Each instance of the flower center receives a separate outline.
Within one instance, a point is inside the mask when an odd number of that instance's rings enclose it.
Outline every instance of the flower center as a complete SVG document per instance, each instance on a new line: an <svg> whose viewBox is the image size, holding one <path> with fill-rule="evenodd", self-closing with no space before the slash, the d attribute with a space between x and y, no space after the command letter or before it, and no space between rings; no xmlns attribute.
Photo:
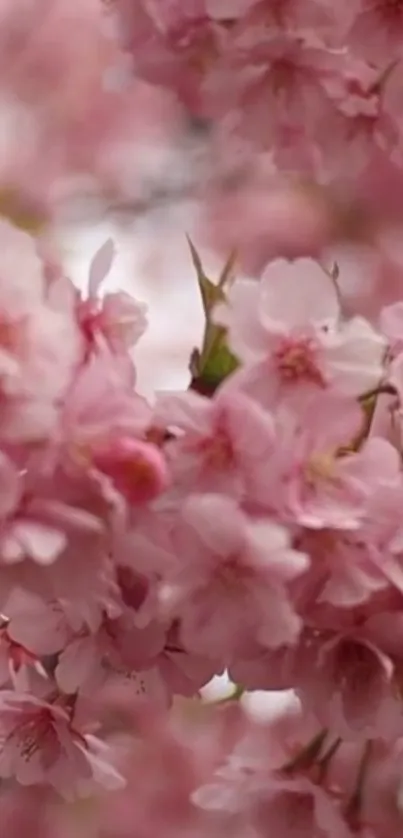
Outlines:
<svg viewBox="0 0 403 838"><path fill-rule="evenodd" d="M284 340L274 354L275 361L279 375L285 382L294 383L303 381L313 383L322 388L326 386L323 376L318 366L317 359L317 349L313 338L301 338L299 339L288 339Z"/></svg>
<svg viewBox="0 0 403 838"><path fill-rule="evenodd" d="M307 481L310 485L316 485L317 482L322 481L331 481L336 479L336 458L333 453L319 453L312 456L306 465L305 474Z"/></svg>
<svg viewBox="0 0 403 838"><path fill-rule="evenodd" d="M241 563L239 555L231 555L218 565L215 576L217 581L222 587L223 591L231 595L244 597L245 592L245 585L250 578L251 574L250 570Z"/></svg>
<svg viewBox="0 0 403 838"><path fill-rule="evenodd" d="M191 69L197 72L202 73L206 72L210 66L214 63L218 55L217 48L214 37L213 29L208 18L201 18L191 24L188 22L185 28L177 29L176 32L171 33L170 39L171 47L185 56L187 62Z"/></svg>
<svg viewBox="0 0 403 838"><path fill-rule="evenodd" d="M231 442L225 430L217 429L213 437L205 438L199 442L198 447L199 451L204 457L205 464L207 468L211 468L215 470L224 470L232 465L234 455Z"/></svg>

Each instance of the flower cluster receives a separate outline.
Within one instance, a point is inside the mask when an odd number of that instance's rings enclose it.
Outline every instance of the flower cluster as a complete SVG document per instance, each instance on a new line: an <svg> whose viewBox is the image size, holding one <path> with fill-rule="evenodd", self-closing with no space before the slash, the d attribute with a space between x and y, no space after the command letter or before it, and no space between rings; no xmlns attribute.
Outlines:
<svg viewBox="0 0 403 838"><path fill-rule="evenodd" d="M49 265L32 237L4 221L2 225L1 421L0 674L0 776L8 781L2 806L23 806L40 822L44 810L58 836L76 796L94 798L100 785L109 791L90 817L94 834L120 837L134 820L140 833L213 834L265 835L270 824L281 835L349 835L368 826L370 835L397 835L401 827L399 777L403 731L402 675L403 559L401 433L403 394L403 321L400 303L381 308L378 329L362 316L345 314L337 277L311 258L271 260L260 280L232 278L227 269L216 285L199 273L206 314L205 346L193 357L193 380L188 392L158 394L151 405L136 392L135 345L146 327L145 307L123 292L102 294L102 284L114 260L114 243L108 239L91 261L87 292L80 294L62 270ZM294 689L299 701L269 725L254 721L236 704L203 708L199 690L224 670L245 691ZM202 394L210 369L221 365L224 353L233 370ZM167 777L164 759L179 763L175 777ZM49 802L50 788L67 803ZM19 799L15 783L28 788Z"/></svg>
<svg viewBox="0 0 403 838"><path fill-rule="evenodd" d="M270 149L278 165L331 177L367 169L377 155L394 154L395 164L402 164L401 108L399 96L399 62L402 56L403 7L400 0L356 0L332 4L324 0L191 0L186 5L177 0L111 0L116 9L122 44L131 55L135 70L153 83L174 89L193 114L214 121L227 138L237 134L250 141L255 149Z"/></svg>
<svg viewBox="0 0 403 838"><path fill-rule="evenodd" d="M261 270L270 257L288 255L319 255L323 248L348 240L356 246L369 246L380 256L390 284L392 250L385 244L385 227L402 224L403 188L403 119L400 86L403 22L403 3L397 0L231 0L109 0L118 37L135 73L160 90L175 94L186 110L206 127L211 158L210 175L202 191L208 234L214 245L230 249L236 247L248 271ZM380 282L378 266L374 265L362 289L353 284L362 304Z"/></svg>
<svg viewBox="0 0 403 838"><path fill-rule="evenodd" d="M39 838L349 838L400 838L403 824L403 390L402 121L399 79L403 30L403 2L379 0L167 0L22 0L0 0L0 364L0 824L9 838L22 838L28 830ZM193 176L210 235L224 249L236 245L216 282L208 278L193 242L189 243L205 317L204 337L189 359L189 389L159 393L147 401L137 389L136 346L148 326L145 306L125 291L106 292L104 284L115 259L115 243L109 238L92 258L85 290L80 292L66 272L53 225L63 187L91 182L97 193L132 201L138 198L144 146L182 135L185 115L210 130L202 184ZM253 713L253 698L262 691L267 701L282 690L282 709L264 718ZM204 687L224 672L234 689L223 701L207 701ZM21 125L30 141L10 146Z"/></svg>

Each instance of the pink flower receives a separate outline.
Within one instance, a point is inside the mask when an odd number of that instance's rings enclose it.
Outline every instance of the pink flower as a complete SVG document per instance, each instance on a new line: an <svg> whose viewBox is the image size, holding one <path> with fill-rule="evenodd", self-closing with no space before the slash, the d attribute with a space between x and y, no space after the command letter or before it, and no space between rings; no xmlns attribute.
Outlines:
<svg viewBox="0 0 403 838"><path fill-rule="evenodd" d="M283 780L277 780L273 779L268 785L266 794L263 788L257 800L253 802L253 821L260 833L267 829L286 838L297 838L302 835L314 838L320 838L324 835L334 838L348 838L350 833L335 800L324 790L305 779Z"/></svg>
<svg viewBox="0 0 403 838"><path fill-rule="evenodd" d="M381 312L380 319L382 330L389 342L389 350L393 356L400 354L403 350L403 302L400 301L383 308Z"/></svg>
<svg viewBox="0 0 403 838"><path fill-rule="evenodd" d="M313 529L332 528L347 530L357 529L366 512L372 494L379 488L398 479L397 463L394 450L385 440L369 438L362 449L356 452L350 449L362 429L363 415L358 404L348 399L324 397L313 397L297 414L286 407L277 414L277 443L270 461L270 469L262 462L260 481L255 483L256 499L267 508L274 509L300 524Z"/></svg>
<svg viewBox="0 0 403 838"><path fill-rule="evenodd" d="M174 477L182 489L214 491L222 491L234 496L245 496L253 484L256 471L260 472L262 461L267 461L271 454L274 443L274 428L271 416L258 405L242 393L219 390L211 400L192 392L174 395L160 396L155 409L155 422L172 431L175 438L165 446Z"/></svg>
<svg viewBox="0 0 403 838"><path fill-rule="evenodd" d="M343 608L352 608L370 599L373 593L388 588L389 581L382 569L382 559L380 555L378 565L372 552L376 549L371 540L369 545L365 525L356 531L330 530L311 530L302 536L299 545L311 558L311 579L312 589L316 591L316 601Z"/></svg>
<svg viewBox="0 0 403 838"><path fill-rule="evenodd" d="M58 499L54 498L55 486L42 480L35 468L19 469L3 455L3 461L0 465L0 469L6 488L2 500L3 504L0 535L0 560L3 564L12 565L22 562L28 558L43 566L50 566L64 551L73 533L81 532L92 535L97 539L103 531L103 526L99 517L88 510L75 506L68 500L64 500L62 486L58 485Z"/></svg>
<svg viewBox="0 0 403 838"><path fill-rule="evenodd" d="M12 639L8 630L8 621L5 617L0 628L0 685L3 687L11 684L16 690L24 691L28 691L32 683L30 676L36 672L43 678L47 677L46 672L38 657L23 646Z"/></svg>
<svg viewBox="0 0 403 838"><path fill-rule="evenodd" d="M329 110L329 104L324 82L337 71L340 59L327 48L319 38L311 37L308 29L283 28L271 20L253 20L253 14L238 21L223 45L219 61L209 69L203 90L206 99L211 98L213 113L222 119L229 114L239 135L247 137L264 150L277 144L278 133L284 125L299 126L303 124L312 146L314 142L314 131L319 119Z"/></svg>
<svg viewBox="0 0 403 838"><path fill-rule="evenodd" d="M134 7L132 3L125 0L117 0L116 6L119 32L123 46L132 55L135 72L151 83L174 89L189 109L203 111L203 98L200 94L205 72L220 54L220 44L226 35L225 30L218 21L208 17L204 0L192 0L191 5L185 8L176 2L167 6L158 2L142 2Z"/></svg>
<svg viewBox="0 0 403 838"><path fill-rule="evenodd" d="M62 417L62 433L74 441L74 430L78 436L77 442L102 438L106 433L106 429L120 428L129 432L134 430L141 431L147 428L150 412L146 401L135 393L135 371L128 357L114 356L106 350L91 358L79 371L69 394Z"/></svg>
<svg viewBox="0 0 403 838"><path fill-rule="evenodd" d="M347 34L347 40L357 54L362 56L381 67L386 65L394 56L400 56L401 37L403 30L403 7L400 0L373 0L359 0L355 5L353 22Z"/></svg>
<svg viewBox="0 0 403 838"><path fill-rule="evenodd" d="M174 623L167 634L165 645L157 660L158 669L163 680L172 695L182 695L191 698L221 670L220 658L210 654L204 655L188 651L180 640L180 623Z"/></svg>
<svg viewBox="0 0 403 838"><path fill-rule="evenodd" d="M385 347L385 340L363 319L357 318L344 322L341 318L340 307L335 287L330 276L313 261L302 258L294 262L274 261L268 267L260 283L246 280L235 283L228 295L228 303L217 308L216 319L229 329L230 344L234 351L247 364L231 381L270 407L281 399L299 400L311 392L331 389L346 395L359 395L377 384L382 374L382 357Z"/></svg>
<svg viewBox="0 0 403 838"><path fill-rule="evenodd" d="M0 326L0 388L3 405L0 432L2 438L12 442L27 442L44 439L54 428L57 419L59 402L65 395L81 356L81 341L72 309L59 307L48 293L42 265L35 248L35 242L25 233L3 220L0 226L0 236L3 258L0 288L1 321Z"/></svg>
<svg viewBox="0 0 403 838"><path fill-rule="evenodd" d="M68 476L77 480L90 480L95 491L103 495L111 503L109 487L132 503L145 503L160 494L170 480L164 455L158 447L144 440L151 416L151 410L143 398L136 393L134 371L129 357L125 355L113 355L104 350L90 358L77 376L65 405L55 443L49 450L45 463L47 468L52 471L57 467Z"/></svg>
<svg viewBox="0 0 403 838"><path fill-rule="evenodd" d="M250 9L258 5L259 0L204 0L208 14L214 19L233 20L250 11Z"/></svg>
<svg viewBox="0 0 403 838"><path fill-rule="evenodd" d="M334 19L323 0L309 0L305 4L304 0L275 0L271 4L261 0L205 0L209 12L211 16L229 20L241 18L244 26L259 23L267 25L276 25L280 28L295 28L302 23L306 26L318 27L326 23L330 24ZM244 16L247 11L250 15L245 22Z"/></svg>
<svg viewBox="0 0 403 838"><path fill-rule="evenodd" d="M104 340L111 351L124 352L132 347L142 335L147 327L147 321L145 315L146 307L135 300L125 292L107 293L100 299L99 293L103 283L112 266L115 253L114 242L109 238L95 255L90 267L87 299L81 301L78 308L78 317L80 326L89 344L96 343L100 338Z"/></svg>
<svg viewBox="0 0 403 838"><path fill-rule="evenodd" d="M65 610L59 601L47 601L37 595L16 588L6 603L8 623L7 632L11 641L22 648L26 648L33 656L39 658L57 653L66 647L77 629L74 617L70 621L66 613L68 609L65 603ZM83 625L80 620L79 626Z"/></svg>
<svg viewBox="0 0 403 838"><path fill-rule="evenodd" d="M362 798L361 811L361 822L366 824L377 835L387 836L387 838L398 838L401 829L402 811L402 766L403 762L402 741L399 739L386 746L382 743L377 743L371 748L370 759L370 769Z"/></svg>
<svg viewBox="0 0 403 838"><path fill-rule="evenodd" d="M309 707L313 707L320 721L326 725L328 721L337 733L344 737L354 735L360 737L372 736L375 730L378 736L392 738L401 732L403 724L403 714L395 692L393 660L365 638L365 629L355 633L337 634L327 640L325 633L322 642L314 640L312 646L313 656L305 673L301 672L300 694Z"/></svg>
<svg viewBox="0 0 403 838"><path fill-rule="evenodd" d="M54 486L45 483L35 468L20 468L4 454L0 454L0 480L1 496L0 519L1 524L0 537L0 559L2 563L11 565L30 558L42 566L50 565L64 550L68 541L68 533L75 529L83 529L98 534L102 528L100 520L89 511L75 508L69 503L63 502L61 486L59 486L59 500L54 500Z"/></svg>
<svg viewBox="0 0 403 838"><path fill-rule="evenodd" d="M211 813L220 813L230 827L232 819L240 819L244 826L251 825L257 835L273 834L293 838L300 836L330 836L347 838L350 834L333 790L315 781L315 762L320 759L322 748L326 751L326 744L321 743L313 718L302 712L298 705L290 706L285 702L281 709L266 724L249 719L249 724L228 755L226 761L214 772L211 782L199 788L193 797L197 805ZM317 743L316 754L313 746L316 739ZM297 765L301 755L301 766Z"/></svg>
<svg viewBox="0 0 403 838"><path fill-rule="evenodd" d="M135 695L136 687L144 676L144 670L151 670L164 646L165 632L161 625L154 623L142 630L137 628L127 611L115 619L108 618L105 614L98 630L92 633L86 629L72 637L61 653L56 671L56 679L61 689L68 694L73 694L79 690L86 692L99 688L109 679L127 680Z"/></svg>
<svg viewBox="0 0 403 838"><path fill-rule="evenodd" d="M292 608L287 591L287 584L307 568L307 556L291 549L288 533L268 518L254 519L248 518L231 499L212 494L193 497L185 503L183 513L183 526L175 536L176 560L166 572L161 591L162 604L171 614L180 618L180 636L186 648L192 651L212 656L221 655L224 663L234 655L239 644L249 637L260 639L263 644L272 647L294 640L299 630L299 620Z"/></svg>
<svg viewBox="0 0 403 838"><path fill-rule="evenodd" d="M270 259L316 256L326 247L332 234L334 207L322 192L311 191L281 178L270 169L270 177L262 173L254 155L248 166L251 170L246 183L235 185L229 193L213 186L209 195L205 212L206 235L214 247L225 253L235 249L239 255L241 267L252 275L260 275ZM231 153L228 138L223 142L225 158Z"/></svg>
<svg viewBox="0 0 403 838"><path fill-rule="evenodd" d="M94 447L92 461L95 468L110 478L115 488L132 504L148 503L164 491L169 484L169 473L165 457L158 447L150 443L128 437L120 437L114 441L113 439Z"/></svg>
<svg viewBox="0 0 403 838"><path fill-rule="evenodd" d="M110 789L121 787L122 779L115 770L98 756L97 739L82 734L74 729L68 712L55 704L49 704L29 695L19 695L12 692L2 691L0 701L0 777L5 778L15 778L23 785L48 783L64 796L69 797L73 794L90 794L99 784Z"/></svg>

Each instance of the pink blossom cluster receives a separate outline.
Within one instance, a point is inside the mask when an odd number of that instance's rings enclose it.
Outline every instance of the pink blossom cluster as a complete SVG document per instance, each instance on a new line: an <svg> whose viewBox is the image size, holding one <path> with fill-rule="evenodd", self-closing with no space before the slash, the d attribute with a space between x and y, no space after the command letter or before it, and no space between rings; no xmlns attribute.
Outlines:
<svg viewBox="0 0 403 838"><path fill-rule="evenodd" d="M378 282L379 260L391 286L394 259L385 238L385 227L403 224L403 119L401 89L403 3L399 0L176 0L110 0L111 18L115 20L117 35L135 73L159 90L176 96L191 115L208 129L206 144L211 154L210 173L201 189L209 236L216 246L237 248L248 271L260 271L273 255L318 255L330 245L348 240L361 252L361 245L371 249L375 286ZM360 297L368 295L369 279Z"/></svg>
<svg viewBox="0 0 403 838"><path fill-rule="evenodd" d="M13 838L161 838L400 838L403 824L403 350L402 156L400 67L403 38L403 2L393 0L167 0L0 0L0 437L0 825ZM217 282L208 279L193 242L189 242L205 315L204 339L189 358L189 389L143 398L136 383L136 350L147 325L146 307L125 291L106 292L104 284L115 259L115 243L109 238L92 258L85 290L80 292L66 272L52 225L61 191L88 180L104 195L134 200L141 180L141 145L183 135L184 113L210 127L205 182L196 185L210 237L226 251L235 246ZM250 694L286 694L280 711L264 719L251 714ZM204 688L225 672L234 690L225 700L207 701ZM28 142L7 142L22 127Z"/></svg>
<svg viewBox="0 0 403 838"><path fill-rule="evenodd" d="M378 328L362 316L345 313L337 274L311 258L270 260L259 282L224 272L217 286L199 274L206 313L205 343L192 359L193 383L186 393L159 393L151 405L136 392L135 346L147 326L144 306L125 292L104 293L101 287L116 254L112 240L107 240L91 261L87 290L82 294L32 236L2 221L1 313L0 532L0 805L19 838L29 816L42 836L89 835L123 838L127 835L228 835L262 838L273 831L282 836L399 836L402 823L400 774L403 756L403 552L401 436L403 393L403 318L401 302L381 307ZM298 701L269 723L256 721L236 702L205 706L199 692L213 676L225 672L241 692L293 689ZM232 358L232 372L208 388L207 373L225 351ZM87 799L88 814L74 800Z"/></svg>
<svg viewBox="0 0 403 838"><path fill-rule="evenodd" d="M402 56L403 8L401 0L356 0L333 3L328 0L190 0L185 4L177 0L112 0L111 6L115 8L123 47L131 53L134 69L152 83L173 89L193 114L214 121L227 140L237 134L250 141L255 150L264 148L271 151L277 164L288 169L312 172L326 178L366 169L382 156L391 155L397 167L402 165L401 99L398 67Z"/></svg>
<svg viewBox="0 0 403 838"><path fill-rule="evenodd" d="M6 215L34 230L63 213L72 201L91 208L92 215L98 206L129 198L133 201L145 200L148 187L141 166L145 145L171 141L181 130L179 109L169 97L160 95L157 89L131 77L126 70L126 61L113 36L102 0L8 0L0 1L0 206Z"/></svg>

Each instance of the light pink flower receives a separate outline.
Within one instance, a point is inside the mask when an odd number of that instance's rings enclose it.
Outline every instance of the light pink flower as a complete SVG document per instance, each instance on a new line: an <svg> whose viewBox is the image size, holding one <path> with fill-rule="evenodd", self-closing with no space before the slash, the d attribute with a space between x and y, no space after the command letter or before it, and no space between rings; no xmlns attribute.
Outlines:
<svg viewBox="0 0 403 838"><path fill-rule="evenodd" d="M8 621L7 630L9 637L16 645L29 650L34 656L39 658L57 653L66 647L77 629L82 625L81 621L77 624L74 619L68 620L68 608L64 609L59 601L47 601L36 595L27 591L15 589L6 604Z"/></svg>
<svg viewBox="0 0 403 838"><path fill-rule="evenodd" d="M260 282L249 280L236 282L228 293L228 303L217 307L216 319L229 329L230 344L237 355L246 362L246 366L232 379L232 384L240 387L266 405L271 406L281 399L300 400L310 392L331 390L346 395L358 395L376 386L382 375L382 358L386 342L364 319L356 318L345 322L341 318L340 306L335 287L330 276L312 260L301 259L294 262L279 260L270 263Z"/></svg>
<svg viewBox="0 0 403 838"><path fill-rule="evenodd" d="M80 326L90 346L95 342L95 348L99 339L103 339L111 351L123 352L133 347L144 332L147 326L147 321L145 315L146 307L132 298L128 293L124 292L107 293L100 297L102 285L112 266L115 254L115 247L112 239L108 239L95 255L90 266L87 298L80 301L78 308L78 317Z"/></svg>
<svg viewBox="0 0 403 838"><path fill-rule="evenodd" d="M29 558L43 566L49 566L63 553L74 533L82 533L98 538L103 531L103 525L98 515L78 506L73 506L70 502L63 499L63 490L60 483L56 491L54 485L43 482L35 469L19 469L5 458L2 466L3 476L8 475L7 493L3 498L3 514L1 518L0 545L0 559L3 564L14 565Z"/></svg>
<svg viewBox="0 0 403 838"><path fill-rule="evenodd" d="M135 371L128 357L115 356L106 351L91 358L78 373L69 394L62 417L61 436L71 441L72 446L80 447L103 438L115 429L129 433L135 430L140 433L147 428L150 412L147 402L135 393Z"/></svg>
<svg viewBox="0 0 403 838"><path fill-rule="evenodd" d="M161 396L155 408L155 422L172 431L175 438L165 446L173 473L179 486L184 489L215 491L222 491L234 496L245 496L253 483L256 470L260 470L262 461L268 461L274 444L274 428L271 416L256 403L240 392L227 392L219 390L211 400L192 392L180 394Z"/></svg>
<svg viewBox="0 0 403 838"><path fill-rule="evenodd" d="M0 561L4 564L13 565L29 557L42 566L48 566L63 552L73 531L82 530L98 535L103 528L100 519L89 510L78 508L63 500L63 491L60 483L57 489L41 480L41 476L35 467L20 468L4 454L0 454L0 487L1 491L0 522ZM59 493L55 500L55 491Z"/></svg>
<svg viewBox="0 0 403 838"><path fill-rule="evenodd" d="M48 678L46 672L38 657L27 648L14 641L10 635L8 629L8 621L4 617L0 631L0 683L1 687L13 686L18 691L28 691L33 685L31 677L35 672L44 678Z"/></svg>
<svg viewBox="0 0 403 838"><path fill-rule="evenodd" d="M194 697L200 689L208 683L216 674L221 672L221 662L216 654L203 655L187 650L180 640L180 623L174 623L167 633L165 645L157 660L157 665L161 676L169 691L173 696L180 695Z"/></svg>
<svg viewBox="0 0 403 838"><path fill-rule="evenodd" d="M381 567L383 559L380 555L378 565L373 554L375 547L372 542L368 543L368 536L363 525L358 531L329 530L312 530L304 534L301 539L300 547L306 551L311 560L311 580L312 588L316 593L316 601L343 608L352 608L368 600L374 592L388 588L389 582Z"/></svg>
<svg viewBox="0 0 403 838"><path fill-rule="evenodd" d="M310 556L311 562L309 574L310 582L306 581L308 592L310 587L316 602L327 603L340 608L356 607L369 600L376 592L388 589L391 584L402 591L402 571L401 510L403 495L398 454L395 449L383 440L373 438L372 454L379 459L378 471L374 471L375 480L365 502L362 516L358 527L349 531L343 528L305 531L297 540L300 547ZM381 462L385 470L381 474Z"/></svg>
<svg viewBox="0 0 403 838"><path fill-rule="evenodd" d="M277 780L273 779L268 784L266 793L262 790L256 800L252 804L253 813L252 819L260 833L267 828L275 834L281 835L285 838L297 838L302 835L314 838L320 838L324 835L330 838L349 838L350 832L335 800L321 788L305 778Z"/></svg>
<svg viewBox="0 0 403 838"><path fill-rule="evenodd" d="M110 789L119 788L123 780L114 769L98 756L97 740L75 730L67 711L56 705L48 704L32 696L3 691L0 700L0 776L4 778L15 778L23 785L48 783L67 798L79 793L90 794L99 784Z"/></svg>
<svg viewBox="0 0 403 838"><path fill-rule="evenodd" d="M299 630L299 620L292 608L287 591L287 584L306 569L308 563L305 555L291 549L288 533L268 518L252 519L240 511L235 502L222 496L212 494L190 498L183 507L183 527L177 532L174 540L177 556L171 570L167 568L161 591L162 604L172 615L180 617L180 636L187 649L211 656L221 655L224 662L230 660L245 637L260 639L263 644L272 647L294 640Z"/></svg>
<svg viewBox="0 0 403 838"><path fill-rule="evenodd" d="M403 727L403 715L394 682L394 664L392 658L367 639L365 626L355 632L336 634L327 639L324 632L322 643L319 636L312 644L312 657L310 661L306 660L305 672L301 669L300 693L307 706L313 708L320 721L326 725L328 721L334 730L341 736L371 737L375 731L378 736L389 738L400 735Z"/></svg>
<svg viewBox="0 0 403 838"><path fill-rule="evenodd" d="M146 442L145 437L151 419L151 409L135 390L135 374L129 357L125 354L113 355L108 351L102 351L91 357L76 377L63 411L57 436L47 455L47 468L53 472L57 467L69 477L79 481L89 480L94 490L104 496L110 504L113 500L112 495L121 493L131 504L148 501L160 493L170 480L164 455L156 445Z"/></svg>
<svg viewBox="0 0 403 838"><path fill-rule="evenodd" d="M154 84L174 89L179 95L181 99L192 111L197 110L203 112L203 97L201 93L205 72L209 66L220 55L220 45L226 34L224 27L217 21L208 16L204 2L193 0L186 9L176 2L167 6L158 2L141 2L134 7L131 2L117 0L116 6L119 31L124 49L132 55L135 71L139 76Z"/></svg>
<svg viewBox="0 0 403 838"><path fill-rule="evenodd" d="M285 408L277 414L277 444L268 468L262 462L260 486L256 478L256 499L268 508L289 516L298 523L313 529L334 528L350 530L358 527L366 512L371 496L377 489L398 479L396 454L391 445L382 439L370 438L358 452L350 449L362 428L363 416L358 403L348 399L324 397L316 397L305 403L298 413Z"/></svg>
<svg viewBox="0 0 403 838"><path fill-rule="evenodd" d="M56 678L61 689L68 694L73 694L79 690L86 692L99 688L110 678L114 679L126 680L133 685L134 695L145 669L151 670L165 643L165 633L163 627L155 623L141 630L137 628L127 611L119 619L110 619L105 615L98 631L91 633L86 628L71 639L66 645L60 656L56 672Z"/></svg>
<svg viewBox="0 0 403 838"><path fill-rule="evenodd" d="M238 134L247 137L260 148L267 149L277 144L279 130L286 125L297 126L304 125L306 134L313 145L315 128L318 122L329 110L329 102L324 83L337 72L340 61L339 57L326 47L321 40L310 33L308 28L282 28L271 21L253 20L253 14L237 22L222 47L220 58L206 74L203 92L216 117L223 119L229 114Z"/></svg>
<svg viewBox="0 0 403 838"><path fill-rule="evenodd" d="M267 829L274 834L292 838L308 835L320 838L325 835L346 838L350 834L337 801L337 796L332 794L333 789L324 787L310 779L310 770L314 779L315 754L309 759L309 746L318 732L314 720L296 704L290 705L285 701L282 707L269 722L263 723L252 720L227 756L226 761L213 773L211 782L197 790L193 797L197 805L211 813L218 813L227 818L228 828L231 823L231 816L253 826L257 835L265 835ZM305 762L299 769L292 767L299 754L306 754L305 747L308 751ZM317 755L318 760L322 749L319 745Z"/></svg>
<svg viewBox="0 0 403 838"><path fill-rule="evenodd" d="M74 311L70 308L59 308L48 294L42 264L36 252L35 242L25 233L3 220L0 226L0 237L3 256L0 287L1 322L0 327L0 389L4 406L0 426L0 435L11 442L27 442L43 438L54 429L59 402L65 395L81 356L81 338L75 322Z"/></svg>
<svg viewBox="0 0 403 838"><path fill-rule="evenodd" d="M394 355L401 353L403 349L403 302L400 301L383 308L380 315L380 322L382 330L389 342L389 351Z"/></svg>

